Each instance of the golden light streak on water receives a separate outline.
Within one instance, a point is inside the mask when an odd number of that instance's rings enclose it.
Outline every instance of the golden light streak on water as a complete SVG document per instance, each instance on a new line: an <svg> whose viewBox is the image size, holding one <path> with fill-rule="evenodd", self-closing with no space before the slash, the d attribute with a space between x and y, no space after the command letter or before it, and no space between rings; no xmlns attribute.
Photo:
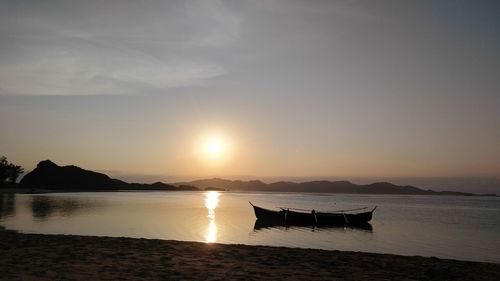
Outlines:
<svg viewBox="0 0 500 281"><path fill-rule="evenodd" d="M220 193L216 191L209 191L205 193L205 207L207 208L208 212L209 225L208 226L207 233L205 236L205 242L208 243L212 243L216 242L217 238L217 227L215 221L215 210L218 206Z"/></svg>

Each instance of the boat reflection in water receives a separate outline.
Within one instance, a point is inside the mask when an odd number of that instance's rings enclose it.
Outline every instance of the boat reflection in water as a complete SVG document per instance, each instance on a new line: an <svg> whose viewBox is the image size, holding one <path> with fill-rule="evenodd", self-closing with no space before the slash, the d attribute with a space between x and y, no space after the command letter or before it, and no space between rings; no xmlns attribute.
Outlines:
<svg viewBox="0 0 500 281"><path fill-rule="evenodd" d="M320 230L332 230L353 229L360 230L368 232L372 232L374 227L369 223L365 223L353 225L322 225L300 224L285 224L280 222L272 221L268 221L256 219L254 227L254 231L276 228L274 229L295 229L299 228L306 229L310 229L311 231Z"/></svg>
<svg viewBox="0 0 500 281"><path fill-rule="evenodd" d="M216 191L207 191L205 194L205 207L206 207L208 211L208 215L207 216L209 220L209 223L207 233L205 236L205 242L208 243L212 243L216 242L217 236L217 227L215 221L215 210L218 206L220 193Z"/></svg>

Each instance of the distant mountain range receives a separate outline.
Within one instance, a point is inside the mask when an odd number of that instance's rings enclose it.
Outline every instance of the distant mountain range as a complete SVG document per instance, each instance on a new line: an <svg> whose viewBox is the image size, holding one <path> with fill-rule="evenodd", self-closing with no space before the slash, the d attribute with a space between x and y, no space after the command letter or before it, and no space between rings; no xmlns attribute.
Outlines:
<svg viewBox="0 0 500 281"><path fill-rule="evenodd" d="M292 192L335 193L368 194L396 194L419 195L435 195L496 196L492 194L478 194L449 191L440 191L426 190L408 185L404 186L383 182L361 185L354 184L348 181L311 181L299 183L282 181L271 183L267 183L257 180L244 181L238 180L229 180L217 178L199 180L169 184L158 182L152 184L134 183L129 183L116 179L111 178L104 174L83 169L76 166L59 166L48 159L40 162L34 170L24 176L19 185L25 188L54 190L77 191L133 190L222 190L247 191Z"/></svg>
<svg viewBox="0 0 500 281"><path fill-rule="evenodd" d="M325 193L340 193L363 194L397 194L420 195L454 195L477 196L495 196L495 194L479 194L459 192L449 191L440 191L426 190L407 185L401 186L386 182L379 182L363 185L359 185L346 181L310 181L301 183L281 181L268 184L258 180L245 181L235 180L229 180L217 178L205 179L188 182L177 183L173 185L185 185L194 186L200 188L207 188L212 187L224 189L244 191L258 191L281 192L302 192Z"/></svg>

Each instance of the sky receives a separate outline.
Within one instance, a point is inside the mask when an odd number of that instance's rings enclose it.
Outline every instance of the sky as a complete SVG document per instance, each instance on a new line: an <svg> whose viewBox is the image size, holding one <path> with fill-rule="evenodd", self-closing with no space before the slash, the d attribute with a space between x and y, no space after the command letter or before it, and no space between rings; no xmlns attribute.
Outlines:
<svg viewBox="0 0 500 281"><path fill-rule="evenodd" d="M224 176L295 177L500 177L500 1L213 1L0 1L0 154L30 170L41 160L49 159L61 165L71 164L116 175L154 175L179 178Z"/></svg>

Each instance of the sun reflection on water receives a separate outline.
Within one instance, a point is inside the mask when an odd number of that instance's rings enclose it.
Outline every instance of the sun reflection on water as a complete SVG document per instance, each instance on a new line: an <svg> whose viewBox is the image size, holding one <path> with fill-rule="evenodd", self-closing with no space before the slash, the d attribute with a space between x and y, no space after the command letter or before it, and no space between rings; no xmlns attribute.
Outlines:
<svg viewBox="0 0 500 281"><path fill-rule="evenodd" d="M220 193L216 191L209 191L205 193L205 207L206 207L208 211L208 215L209 223L207 233L205 236L205 242L207 243L211 243L216 242L217 236L217 227L215 221L215 209L216 209L219 202L219 199Z"/></svg>

